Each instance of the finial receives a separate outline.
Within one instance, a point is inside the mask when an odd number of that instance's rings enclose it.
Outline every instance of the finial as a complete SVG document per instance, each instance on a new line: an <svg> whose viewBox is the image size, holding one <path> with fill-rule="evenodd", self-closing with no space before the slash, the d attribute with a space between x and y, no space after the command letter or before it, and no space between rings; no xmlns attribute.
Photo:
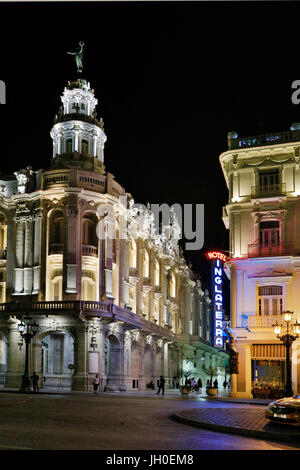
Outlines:
<svg viewBox="0 0 300 470"><path fill-rule="evenodd" d="M80 48L75 52L67 52L68 54L76 56L75 57L76 64L77 68L77 73L80 73L81 75L83 68L83 51L84 43L85 42L81 41L79 43Z"/></svg>

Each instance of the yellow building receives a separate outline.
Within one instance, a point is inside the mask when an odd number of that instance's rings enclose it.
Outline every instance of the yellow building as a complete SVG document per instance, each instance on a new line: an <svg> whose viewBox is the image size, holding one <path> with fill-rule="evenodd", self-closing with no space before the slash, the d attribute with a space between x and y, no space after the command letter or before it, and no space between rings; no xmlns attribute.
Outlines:
<svg viewBox="0 0 300 470"><path fill-rule="evenodd" d="M285 348L274 332L273 324L282 320L281 313L288 310L294 312L293 321L300 321L300 129L300 124L292 124L290 131L241 138L234 132L228 133L228 150L220 155L220 162L229 192L228 204L223 209L223 220L230 233L230 260L227 264L227 274L230 278L231 290L231 330L238 355L239 373L232 378L232 396L251 397L252 388L260 384L282 387L285 382ZM294 392L299 393L300 389L299 347L300 341L296 340L292 347L292 379Z"/></svg>

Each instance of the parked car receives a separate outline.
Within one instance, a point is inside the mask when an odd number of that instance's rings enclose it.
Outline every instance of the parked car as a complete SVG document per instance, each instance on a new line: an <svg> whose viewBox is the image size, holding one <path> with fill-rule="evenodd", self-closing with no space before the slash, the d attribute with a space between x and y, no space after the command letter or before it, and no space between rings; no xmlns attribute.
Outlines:
<svg viewBox="0 0 300 470"><path fill-rule="evenodd" d="M300 426L300 395L292 397L279 399L273 402L268 405L265 412L266 418L273 422L292 425L296 426Z"/></svg>

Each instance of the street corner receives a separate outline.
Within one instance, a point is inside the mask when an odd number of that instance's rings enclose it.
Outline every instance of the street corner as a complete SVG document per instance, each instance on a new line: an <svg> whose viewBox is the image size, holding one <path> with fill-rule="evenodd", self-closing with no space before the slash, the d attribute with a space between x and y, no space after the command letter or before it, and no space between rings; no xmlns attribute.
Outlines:
<svg viewBox="0 0 300 470"><path fill-rule="evenodd" d="M211 408L209 409L197 409L181 410L174 413L171 418L176 421L193 426L206 429L252 437L267 440L273 440L275 441L300 443L300 429L290 426L270 423L265 416L265 410L261 408L253 409L229 409Z"/></svg>

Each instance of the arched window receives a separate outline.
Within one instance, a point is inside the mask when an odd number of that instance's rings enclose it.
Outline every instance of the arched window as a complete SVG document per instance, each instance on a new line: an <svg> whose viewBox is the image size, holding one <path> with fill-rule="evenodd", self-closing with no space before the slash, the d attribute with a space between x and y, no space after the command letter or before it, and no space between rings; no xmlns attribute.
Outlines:
<svg viewBox="0 0 300 470"><path fill-rule="evenodd" d="M145 278L149 278L149 255L147 251L148 250L144 250L143 255L143 277Z"/></svg>
<svg viewBox="0 0 300 470"><path fill-rule="evenodd" d="M82 241L83 245L89 245L97 247L98 245L98 241L96 231L96 227L97 223L96 219L93 215L89 214L90 215L86 215L83 217L82 234Z"/></svg>
<svg viewBox="0 0 300 470"><path fill-rule="evenodd" d="M155 260L154 263L154 282L155 286L160 286L160 268L159 264L157 260Z"/></svg>
<svg viewBox="0 0 300 470"><path fill-rule="evenodd" d="M83 277L82 280L82 285L81 300L90 301L96 301L95 290L95 283L92 279L85 277Z"/></svg>
<svg viewBox="0 0 300 470"><path fill-rule="evenodd" d="M136 268L137 266L137 249L135 240L131 240L130 242L129 249L129 267L132 268Z"/></svg>
<svg viewBox="0 0 300 470"><path fill-rule="evenodd" d="M49 225L49 254L62 253L63 249L64 239L64 214L60 211L56 211L50 216Z"/></svg>
<svg viewBox="0 0 300 470"><path fill-rule="evenodd" d="M87 154L88 154L88 141L86 140L82 140L82 153Z"/></svg>
<svg viewBox="0 0 300 470"><path fill-rule="evenodd" d="M61 301L62 299L62 276L56 276L52 281L52 300L55 301Z"/></svg>
<svg viewBox="0 0 300 470"><path fill-rule="evenodd" d="M70 138L68 138L66 142L66 153L72 153L72 139Z"/></svg>

